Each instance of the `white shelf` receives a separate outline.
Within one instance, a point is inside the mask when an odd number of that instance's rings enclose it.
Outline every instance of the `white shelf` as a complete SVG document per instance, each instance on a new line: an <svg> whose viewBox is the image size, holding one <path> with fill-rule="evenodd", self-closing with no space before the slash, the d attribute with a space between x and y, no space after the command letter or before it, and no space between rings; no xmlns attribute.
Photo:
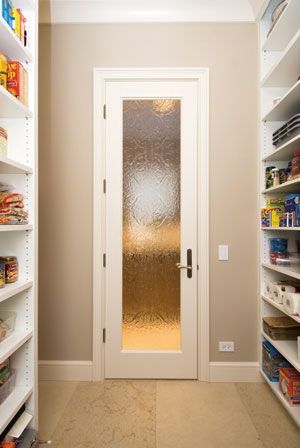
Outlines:
<svg viewBox="0 0 300 448"><path fill-rule="evenodd" d="M267 302L280 311L286 315L290 317L297 322L300 323L300 317L291 315L285 311L282 305L277 303L271 299L263 295L261 296L264 301Z"/></svg>
<svg viewBox="0 0 300 448"><path fill-rule="evenodd" d="M300 112L300 79L292 87L281 99L280 102L275 105L262 119L264 121L286 121L290 119L293 115ZM300 59L300 53L299 56Z"/></svg>
<svg viewBox="0 0 300 448"><path fill-rule="evenodd" d="M0 433L2 432L21 407L28 399L31 395L34 390L30 387L25 387L18 386L13 391L7 398L0 406Z"/></svg>
<svg viewBox="0 0 300 448"><path fill-rule="evenodd" d="M274 340L267 335L262 331L262 336L270 342L290 363L294 368L300 372L300 364L298 360L298 347L297 340Z"/></svg>
<svg viewBox="0 0 300 448"><path fill-rule="evenodd" d="M262 230L265 231L296 231L300 231L300 227L262 227Z"/></svg>
<svg viewBox="0 0 300 448"><path fill-rule="evenodd" d="M28 166L22 164L18 162L1 155L0 156L0 174L32 174L33 170Z"/></svg>
<svg viewBox="0 0 300 448"><path fill-rule="evenodd" d="M298 79L300 72L300 29L289 43L282 55L280 59L275 65L267 74L262 81L262 87L289 87L295 84Z"/></svg>
<svg viewBox="0 0 300 448"><path fill-rule="evenodd" d="M278 186L269 188L262 191L263 194L278 193L300 193L300 178L298 178L284 183Z"/></svg>
<svg viewBox="0 0 300 448"><path fill-rule="evenodd" d="M282 51L286 47L288 43L296 32L299 27L300 8L300 4L299 0L290 0L284 11L278 20L276 24L262 47L262 51Z"/></svg>
<svg viewBox="0 0 300 448"><path fill-rule="evenodd" d="M11 60L17 60L21 62L32 62L32 57L28 49L24 47L20 40L14 31L10 27L1 15L0 18L0 33L1 51Z"/></svg>
<svg viewBox="0 0 300 448"><path fill-rule="evenodd" d="M269 263L262 263L262 267L264 267L275 272L277 272L288 276L296 279L300 280L300 267L298 271L295 271L290 268L283 267L281 266L273 265Z"/></svg>
<svg viewBox="0 0 300 448"><path fill-rule="evenodd" d="M30 110L25 106L9 92L2 86L0 86L0 118L31 118L32 114Z"/></svg>
<svg viewBox="0 0 300 448"><path fill-rule="evenodd" d="M35 9L36 3L39 1L37 0L14 0L13 3L15 6L16 7L21 9L25 11L32 11Z"/></svg>
<svg viewBox="0 0 300 448"><path fill-rule="evenodd" d="M10 284L5 285L5 287L1 288L0 291L0 302L2 302L22 292L27 290L32 287L33 283L34 282L30 281L18 280L17 282Z"/></svg>
<svg viewBox="0 0 300 448"><path fill-rule="evenodd" d="M15 330L13 333L1 342L0 343L0 363L4 362L4 361L16 351L32 337L33 333L32 331L19 330Z"/></svg>
<svg viewBox="0 0 300 448"><path fill-rule="evenodd" d="M300 145L300 134L288 141L267 155L263 157L262 161L288 161L292 159L293 155L293 153L299 151Z"/></svg>
<svg viewBox="0 0 300 448"><path fill-rule="evenodd" d="M0 232L5 232L22 231L28 231L33 230L33 226L29 224L27 225L6 225L0 224Z"/></svg>
<svg viewBox="0 0 300 448"><path fill-rule="evenodd" d="M300 406L290 406L289 404L279 389L279 383L277 382L271 382L262 370L261 369L261 373L268 385L274 393L275 395L280 401L284 407L299 427L300 427Z"/></svg>

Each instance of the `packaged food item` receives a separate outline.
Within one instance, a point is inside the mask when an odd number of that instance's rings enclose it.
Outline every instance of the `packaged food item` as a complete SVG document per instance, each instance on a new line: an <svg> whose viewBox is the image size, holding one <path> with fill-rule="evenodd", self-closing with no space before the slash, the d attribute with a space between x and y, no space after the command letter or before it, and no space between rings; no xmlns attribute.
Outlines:
<svg viewBox="0 0 300 448"><path fill-rule="evenodd" d="M300 176L300 152L295 152L292 161L292 165L291 174L292 178L296 178Z"/></svg>
<svg viewBox="0 0 300 448"><path fill-rule="evenodd" d="M296 227L300 226L300 194L291 194L287 196L286 196L284 200L285 207L285 212L291 214L289 215L289 219L290 223L286 226L292 226Z"/></svg>
<svg viewBox="0 0 300 448"><path fill-rule="evenodd" d="M263 317L263 329L266 334L271 338L275 340L296 340L299 335L300 337L300 324L293 319L287 316L282 316L278 317Z"/></svg>
<svg viewBox="0 0 300 448"><path fill-rule="evenodd" d="M279 387L281 391L291 406L300 405L300 373L296 369L292 367L288 368L284 367L279 367Z"/></svg>
<svg viewBox="0 0 300 448"><path fill-rule="evenodd" d="M0 311L0 342L6 338L13 332L15 325L15 323L16 313L9 311Z"/></svg>
<svg viewBox="0 0 300 448"><path fill-rule="evenodd" d="M28 74L20 62L16 61L9 61L7 65L8 69L7 70L7 89L26 106L28 105Z"/></svg>
<svg viewBox="0 0 300 448"><path fill-rule="evenodd" d="M0 288L3 288L5 285L5 265L4 263L0 261Z"/></svg>
<svg viewBox="0 0 300 448"><path fill-rule="evenodd" d="M17 257L13 256L9 256L5 257L0 257L0 262L4 263L5 267L5 283L13 283L17 281L18 279L18 261Z"/></svg>
<svg viewBox="0 0 300 448"><path fill-rule="evenodd" d="M0 385L4 384L7 380L9 376L10 372L10 364L9 359L7 359L2 363L0 363Z"/></svg>
<svg viewBox="0 0 300 448"><path fill-rule="evenodd" d="M270 381L275 382L279 382L279 367L291 367L290 363L285 359L269 341L265 340L262 344L262 369L265 374L269 379Z"/></svg>
<svg viewBox="0 0 300 448"><path fill-rule="evenodd" d="M21 34L21 23L20 10L14 7L12 10L13 24L13 28L18 37L20 38Z"/></svg>
<svg viewBox="0 0 300 448"><path fill-rule="evenodd" d="M4 128L0 127L0 155L7 156L7 140L8 142L7 132Z"/></svg>
<svg viewBox="0 0 300 448"><path fill-rule="evenodd" d="M271 251L282 253L283 253L287 252L288 244L288 239L286 238L269 238L269 242Z"/></svg>
<svg viewBox="0 0 300 448"><path fill-rule="evenodd" d="M1 53L0 54L0 85L4 87L5 88L7 88L7 60L6 56Z"/></svg>
<svg viewBox="0 0 300 448"><path fill-rule="evenodd" d="M12 11L13 7L12 2L11 0L1 0L2 2L2 16L11 28L13 27L12 18Z"/></svg>
<svg viewBox="0 0 300 448"><path fill-rule="evenodd" d="M265 172L265 188L267 189L272 187L273 185L273 183L272 170L276 168L275 166L268 166L270 167L266 167Z"/></svg>
<svg viewBox="0 0 300 448"><path fill-rule="evenodd" d="M278 168L275 168L271 170L273 182L273 187L279 186L280 183L279 170Z"/></svg>

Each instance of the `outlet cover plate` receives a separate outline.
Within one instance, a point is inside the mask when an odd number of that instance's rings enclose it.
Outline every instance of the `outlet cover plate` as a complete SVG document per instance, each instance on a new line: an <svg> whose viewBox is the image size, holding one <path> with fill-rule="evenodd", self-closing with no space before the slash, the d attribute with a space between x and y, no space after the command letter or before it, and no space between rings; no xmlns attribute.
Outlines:
<svg viewBox="0 0 300 448"><path fill-rule="evenodd" d="M219 351L222 352L234 352L234 342L232 341L219 341Z"/></svg>

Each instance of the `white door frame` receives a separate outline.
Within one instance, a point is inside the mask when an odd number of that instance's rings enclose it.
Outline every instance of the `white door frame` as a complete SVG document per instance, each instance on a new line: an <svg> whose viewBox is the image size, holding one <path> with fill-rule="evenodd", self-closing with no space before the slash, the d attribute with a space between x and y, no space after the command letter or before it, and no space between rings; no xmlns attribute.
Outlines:
<svg viewBox="0 0 300 448"><path fill-rule="evenodd" d="M113 80L172 80L176 79L197 81L198 85L198 216L198 252L197 257L199 268L197 272L198 280L198 379L202 381L209 381L209 72L208 68L94 68L94 208L93 231L93 381L101 381L104 377L104 345L102 339L102 333L105 326L105 278L103 264L103 254L105 250L104 220L105 216L105 206L103 184L105 177L105 123L103 112L105 101L105 82Z"/></svg>

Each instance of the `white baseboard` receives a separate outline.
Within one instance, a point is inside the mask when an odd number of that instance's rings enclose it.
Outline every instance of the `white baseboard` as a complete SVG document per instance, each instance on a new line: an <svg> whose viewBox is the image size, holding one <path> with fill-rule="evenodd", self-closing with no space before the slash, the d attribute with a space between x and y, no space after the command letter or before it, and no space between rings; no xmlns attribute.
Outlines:
<svg viewBox="0 0 300 448"><path fill-rule="evenodd" d="M92 381L93 376L92 372L93 368L93 364L92 361L39 361L39 380L66 381Z"/></svg>
<svg viewBox="0 0 300 448"><path fill-rule="evenodd" d="M210 372L210 382L261 382L263 381L259 371L259 362L210 362L209 370Z"/></svg>

